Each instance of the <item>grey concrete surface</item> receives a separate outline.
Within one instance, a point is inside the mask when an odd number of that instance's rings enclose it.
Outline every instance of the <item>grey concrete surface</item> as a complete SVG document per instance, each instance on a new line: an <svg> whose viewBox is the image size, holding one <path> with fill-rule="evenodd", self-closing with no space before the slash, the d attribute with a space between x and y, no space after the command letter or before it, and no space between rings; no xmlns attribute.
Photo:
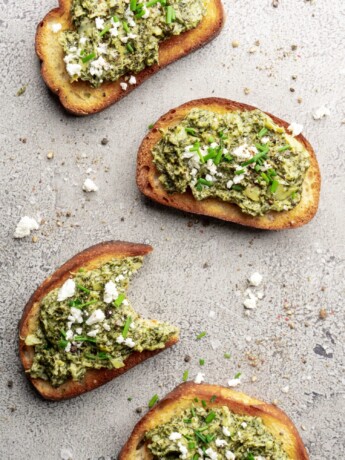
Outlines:
<svg viewBox="0 0 345 460"><path fill-rule="evenodd" d="M344 51L345 5L341 0L280 0L276 9L270 0L225 0L227 23L221 35L213 43L159 73L121 102L98 115L78 119L66 114L42 82L33 44L36 24L50 8L57 6L54 0L21 2L0 0L1 97L0 214L0 275L1 279L0 458L4 460L60 460L62 449L68 449L76 460L115 458L139 418L134 409L146 406L153 393L162 396L181 382L183 372L188 368L192 379L200 369L198 358L205 358L204 374L207 381L223 385L238 372L242 372L241 390L268 401L276 401L290 415L298 427L313 460L340 459L345 451L344 415L345 403L344 346L344 238L345 68ZM135 185L136 150L149 125L170 108L194 98L214 95L251 103L286 119L304 124L304 131L316 150L322 171L323 187L319 211L312 223L300 229L273 233L252 230L216 221L190 216L154 205L141 197ZM27 382L18 357L17 327L25 302L41 281L69 257L92 244L112 239L151 243L155 249L131 285L130 298L141 314L170 321L181 327L181 343L103 387L74 400L59 403L43 402ZM247 317L242 304L248 276L256 270L263 274L264 297ZM12 239L16 224L23 215L44 219L33 243L31 236L21 240ZM99 187L98 193L85 194L81 187L91 166L91 177ZM332 115L318 121L313 120L312 111L326 104ZM23 84L29 85L22 97L15 94ZM196 342L196 334L204 329L208 336ZM249 52L257 40L261 42L254 53ZM231 352L231 360L223 359L224 352ZM55 152L53 160L46 159L49 151ZM187 353L192 359L188 364L183 361ZM320 310L325 309L325 319L320 319ZM100 145L103 138L109 139L108 145ZM231 47L234 40L240 42L237 48ZM217 315L214 319L208 317L211 310Z"/></svg>

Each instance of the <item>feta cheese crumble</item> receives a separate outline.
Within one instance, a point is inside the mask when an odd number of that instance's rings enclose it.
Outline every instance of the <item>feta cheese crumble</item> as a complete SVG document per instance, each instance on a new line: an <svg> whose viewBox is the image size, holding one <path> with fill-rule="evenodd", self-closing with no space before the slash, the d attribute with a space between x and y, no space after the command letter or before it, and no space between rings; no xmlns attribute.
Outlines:
<svg viewBox="0 0 345 460"><path fill-rule="evenodd" d="M54 23L51 25L51 29L53 33L55 33L59 32L62 28L62 27L61 23Z"/></svg>
<svg viewBox="0 0 345 460"><path fill-rule="evenodd" d="M229 379L228 382L228 386L231 387L235 387L241 384L241 378L239 377L240 378Z"/></svg>
<svg viewBox="0 0 345 460"><path fill-rule="evenodd" d="M71 279L68 279L62 286L59 291L58 294L57 301L61 302L73 296L74 296L76 288L75 281Z"/></svg>
<svg viewBox="0 0 345 460"><path fill-rule="evenodd" d="M80 64L67 63L66 68L66 69L68 73L71 77L78 76L80 76L82 67Z"/></svg>
<svg viewBox="0 0 345 460"><path fill-rule="evenodd" d="M295 122L293 122L288 126L288 130L293 134L291 135L295 137L302 133L303 129L303 125L299 124Z"/></svg>
<svg viewBox="0 0 345 460"><path fill-rule="evenodd" d="M178 440L182 438L182 435L180 433L176 432L172 432L169 437L169 440L173 441Z"/></svg>
<svg viewBox="0 0 345 460"><path fill-rule="evenodd" d="M31 231L33 230L37 230L39 229L39 225L37 221L33 218L27 216L23 216L20 220L17 225L13 236L17 239L22 238L26 236L29 236Z"/></svg>
<svg viewBox="0 0 345 460"><path fill-rule="evenodd" d="M115 300L117 299L118 295L119 295L115 284L113 281L110 281L106 283L104 289L104 295L103 299L105 303L110 303Z"/></svg>
<svg viewBox="0 0 345 460"><path fill-rule="evenodd" d="M84 182L83 187L83 191L88 192L95 192L99 190L98 186L89 178L87 178Z"/></svg>
<svg viewBox="0 0 345 460"><path fill-rule="evenodd" d="M199 384L201 384L204 380L205 382L205 374L200 372L196 375L194 382L194 383Z"/></svg>
<svg viewBox="0 0 345 460"><path fill-rule="evenodd" d="M133 76L130 76L129 80L129 84L131 85L135 85L137 82L136 77L132 75Z"/></svg>
<svg viewBox="0 0 345 460"><path fill-rule="evenodd" d="M229 460L235 460L236 458L234 453L230 451L226 451L225 454L226 459Z"/></svg>
<svg viewBox="0 0 345 460"><path fill-rule="evenodd" d="M248 278L249 284L256 287L260 285L262 281L263 277L260 273L256 272L255 272Z"/></svg>
<svg viewBox="0 0 345 460"><path fill-rule="evenodd" d="M318 120L322 119L322 118L330 115L331 113L329 109L327 107L323 106L319 108L313 113L313 116L314 120Z"/></svg>
<svg viewBox="0 0 345 460"><path fill-rule="evenodd" d="M99 309L97 309L92 313L86 321L87 326L88 325L91 325L104 321L105 317L105 315L103 311Z"/></svg>
<svg viewBox="0 0 345 460"><path fill-rule="evenodd" d="M128 86L129 85L125 82L120 82L120 85L123 91L127 90Z"/></svg>

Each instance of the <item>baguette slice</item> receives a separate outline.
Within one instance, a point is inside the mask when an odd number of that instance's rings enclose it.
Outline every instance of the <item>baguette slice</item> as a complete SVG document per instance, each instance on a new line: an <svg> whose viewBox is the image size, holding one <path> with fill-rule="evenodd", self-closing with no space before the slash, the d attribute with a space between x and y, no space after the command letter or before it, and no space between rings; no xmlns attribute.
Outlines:
<svg viewBox="0 0 345 460"><path fill-rule="evenodd" d="M95 269L113 258L122 258L140 256L144 256L151 252L153 248L148 245L130 243L119 241L110 241L93 246L77 254L64 264L42 283L30 298L24 310L19 327L19 352L22 363L29 379L41 396L51 400L59 400L71 398L96 388L108 382L149 358L174 345L178 340L178 335L174 336L165 344L165 348L159 350L138 352L134 351L125 361L125 366L118 369L91 369L87 371L83 380L79 382L69 380L56 388L45 380L32 378L28 372L32 364L34 353L34 347L25 345L25 339L27 335L35 331L38 318L40 301L52 290L61 286L69 277L70 273L82 268L89 270Z"/></svg>
<svg viewBox="0 0 345 460"><path fill-rule="evenodd" d="M283 447L291 460L308 460L309 457L297 429L285 413L277 407L228 388L215 385L203 384L196 384L191 382L179 385L141 419L134 428L132 434L119 455L119 460L152 460L152 455L143 441L146 432L169 421L173 417L189 407L195 398L206 401L208 407L215 407L226 406L234 413L244 415L260 417L271 434L283 443ZM211 399L215 394L216 398L213 403Z"/></svg>
<svg viewBox="0 0 345 460"><path fill-rule="evenodd" d="M179 123L194 108L210 110L220 114L232 111L251 111L257 109L255 107L225 99L215 98L207 98L188 102L170 111L159 119L144 139L139 149L137 161L137 185L143 194L161 204L176 208L183 211L212 217L246 226L269 230L279 230L299 227L309 222L315 216L318 206L321 181L319 166L313 148L304 136L300 135L295 138L308 150L310 157L310 166L307 172L303 185L302 200L296 207L289 211L283 212L270 212L262 216L251 216L243 213L237 205L221 201L220 199L211 198L199 201L194 198L191 192L169 194L159 181L159 174L153 162L152 149L160 140L162 136L160 129L164 130ZM288 123L272 115L267 113L277 125L288 128Z"/></svg>
<svg viewBox="0 0 345 460"><path fill-rule="evenodd" d="M126 91L121 90L120 82L124 81L122 78L114 82L104 82L99 88L94 88L87 82L80 81L71 83L65 68L63 50L57 39L58 35L51 30L52 23L60 23L63 31L71 28L70 13L71 0L59 0L59 7L50 11L38 25L36 36L36 53L42 62L41 71L44 81L53 92L58 95L63 106L70 112L76 115L84 115L96 113L104 109L118 101L151 76L166 66L209 42L219 34L224 21L224 14L221 0L205 0L206 13L199 25L195 28L180 35L169 38L160 44L159 51L159 63L145 69L136 75L137 85L130 85Z"/></svg>

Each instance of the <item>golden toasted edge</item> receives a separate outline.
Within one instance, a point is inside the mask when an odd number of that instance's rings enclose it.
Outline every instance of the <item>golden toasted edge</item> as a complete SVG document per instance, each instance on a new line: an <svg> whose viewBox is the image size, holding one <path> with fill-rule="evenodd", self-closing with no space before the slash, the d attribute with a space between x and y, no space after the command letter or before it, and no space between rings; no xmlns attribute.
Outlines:
<svg viewBox="0 0 345 460"><path fill-rule="evenodd" d="M98 88L93 88L86 82L80 82L70 83L66 71L57 70L53 61L57 52L61 59L63 54L55 35L50 28L51 23L58 21L63 25L62 30L68 29L71 25L69 15L71 0L59 0L59 7L50 11L38 25L36 35L36 53L42 62L41 73L46 85L59 97L62 104L68 111L76 115L85 115L99 112L126 96L134 89L140 85L148 78L163 68L209 42L219 34L225 19L224 12L221 0L205 0L207 12L203 19L196 28L162 42L159 48L159 64L147 68L136 75L137 85L130 85L126 91L121 90L120 82L124 81L122 78L115 82L105 82ZM85 93L90 94L86 100Z"/></svg>
<svg viewBox="0 0 345 460"><path fill-rule="evenodd" d="M269 230L279 230L299 227L309 222L315 215L318 207L321 183L320 171L314 151L307 139L302 134L295 138L303 144L310 156L310 167L307 173L303 186L302 200L294 209L284 212L272 212L262 216L254 217L243 213L237 205L224 202L218 199L208 199L200 201L195 200L190 191L182 194L168 194L158 179L158 172L153 162L152 151L153 147L162 137L160 129L165 130L181 121L192 108L209 109L223 113L236 110L245 111L253 111L256 107L225 99L217 98L206 98L191 101L171 110L160 118L142 142L138 152L137 163L137 185L143 194L161 204L188 212L216 218L246 226ZM277 124L287 130L289 123L269 113L265 112Z"/></svg>
<svg viewBox="0 0 345 460"><path fill-rule="evenodd" d="M71 272L75 272L82 267L89 269L95 268L115 257L120 258L140 256L144 256L151 252L153 248L148 245L131 243L119 241L110 241L95 245L75 255L58 269L41 284L31 297L25 307L19 326L19 355L26 372L30 369L34 354L34 347L25 345L25 339L39 313L39 303L50 291L62 285L69 277ZM56 388L44 380L31 378L30 373L25 374L39 393L46 399L59 400L71 398L98 387L119 376L138 364L172 346L179 340L177 334L168 341L163 349L152 351L134 352L126 359L124 368L112 369L88 370L82 382L75 382L71 380Z"/></svg>
<svg viewBox="0 0 345 460"><path fill-rule="evenodd" d="M195 397L206 400L209 407L214 407L227 406L233 413L260 417L270 432L282 442L285 449L291 460L308 460L309 457L302 440L295 426L288 416L281 410L275 406L256 399L242 393L221 386L206 384L202 384L198 385L191 382L181 384L177 387L144 416L135 426L128 440L119 455L119 460L144 460L152 458L143 445L143 439L146 432L161 424L166 423L169 419L183 410L189 407ZM211 398L215 395L216 397L215 401L211 403Z"/></svg>

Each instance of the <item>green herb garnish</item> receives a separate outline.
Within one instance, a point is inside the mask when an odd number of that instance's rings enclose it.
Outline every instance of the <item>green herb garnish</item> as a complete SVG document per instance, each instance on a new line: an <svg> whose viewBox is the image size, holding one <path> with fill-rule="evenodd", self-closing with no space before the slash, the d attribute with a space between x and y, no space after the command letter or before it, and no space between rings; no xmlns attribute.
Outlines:
<svg viewBox="0 0 345 460"><path fill-rule="evenodd" d="M271 183L270 189L271 193L275 193L278 187L279 183L277 180L273 180L272 185Z"/></svg>
<svg viewBox="0 0 345 460"><path fill-rule="evenodd" d="M127 317L122 333L122 335L125 339L127 337L130 325L132 321L131 315Z"/></svg>
<svg viewBox="0 0 345 460"><path fill-rule="evenodd" d="M208 424L212 422L216 416L216 413L212 411L207 415L207 416L205 420L206 423Z"/></svg>
<svg viewBox="0 0 345 460"><path fill-rule="evenodd" d="M82 291L88 294L90 294L91 291L85 287L79 284L77 284L77 288Z"/></svg>
<svg viewBox="0 0 345 460"><path fill-rule="evenodd" d="M213 182L207 180L203 178L199 178L197 182L200 185L204 185L209 187L213 186Z"/></svg>
<svg viewBox="0 0 345 460"><path fill-rule="evenodd" d="M282 152L288 150L292 149L291 148L291 147L290 145L286 145L284 146L283 146L279 148L278 147L278 152Z"/></svg>
<svg viewBox="0 0 345 460"><path fill-rule="evenodd" d="M185 129L186 133L187 133L195 137L197 136L195 136L196 134L196 130L194 128L186 127Z"/></svg>
<svg viewBox="0 0 345 460"><path fill-rule="evenodd" d="M83 63L85 63L95 58L96 56L97 55L93 52L92 52L81 59Z"/></svg>
<svg viewBox="0 0 345 460"><path fill-rule="evenodd" d="M224 353L224 358L226 359L230 359L231 358L231 354L229 353Z"/></svg>
<svg viewBox="0 0 345 460"><path fill-rule="evenodd" d="M206 336L206 332L204 331L200 333L196 336L196 340L199 340Z"/></svg>
<svg viewBox="0 0 345 460"><path fill-rule="evenodd" d="M199 363L202 367L205 363L205 360L203 359L199 359Z"/></svg>
<svg viewBox="0 0 345 460"><path fill-rule="evenodd" d="M132 45L129 43L127 43L126 46L127 51L131 53L134 53L134 49Z"/></svg>
<svg viewBox="0 0 345 460"><path fill-rule="evenodd" d="M123 302L125 298L125 294L121 293L113 303L116 307L120 307Z"/></svg>
<svg viewBox="0 0 345 460"><path fill-rule="evenodd" d="M186 371L184 371L182 379L184 383L185 382L188 380L189 372L187 369Z"/></svg>
<svg viewBox="0 0 345 460"><path fill-rule="evenodd" d="M265 127L263 128L262 128L258 134L259 139L260 138L264 136L268 131L269 130Z"/></svg>
<svg viewBox="0 0 345 460"><path fill-rule="evenodd" d="M79 342L89 342L96 343L96 338L85 336L74 336L73 340Z"/></svg>
<svg viewBox="0 0 345 460"><path fill-rule="evenodd" d="M234 377L234 379L239 379L241 375L241 372L240 372L236 373L236 375Z"/></svg>
<svg viewBox="0 0 345 460"><path fill-rule="evenodd" d="M148 404L148 407L151 408L156 404L159 399L158 395L156 393L150 400Z"/></svg>

